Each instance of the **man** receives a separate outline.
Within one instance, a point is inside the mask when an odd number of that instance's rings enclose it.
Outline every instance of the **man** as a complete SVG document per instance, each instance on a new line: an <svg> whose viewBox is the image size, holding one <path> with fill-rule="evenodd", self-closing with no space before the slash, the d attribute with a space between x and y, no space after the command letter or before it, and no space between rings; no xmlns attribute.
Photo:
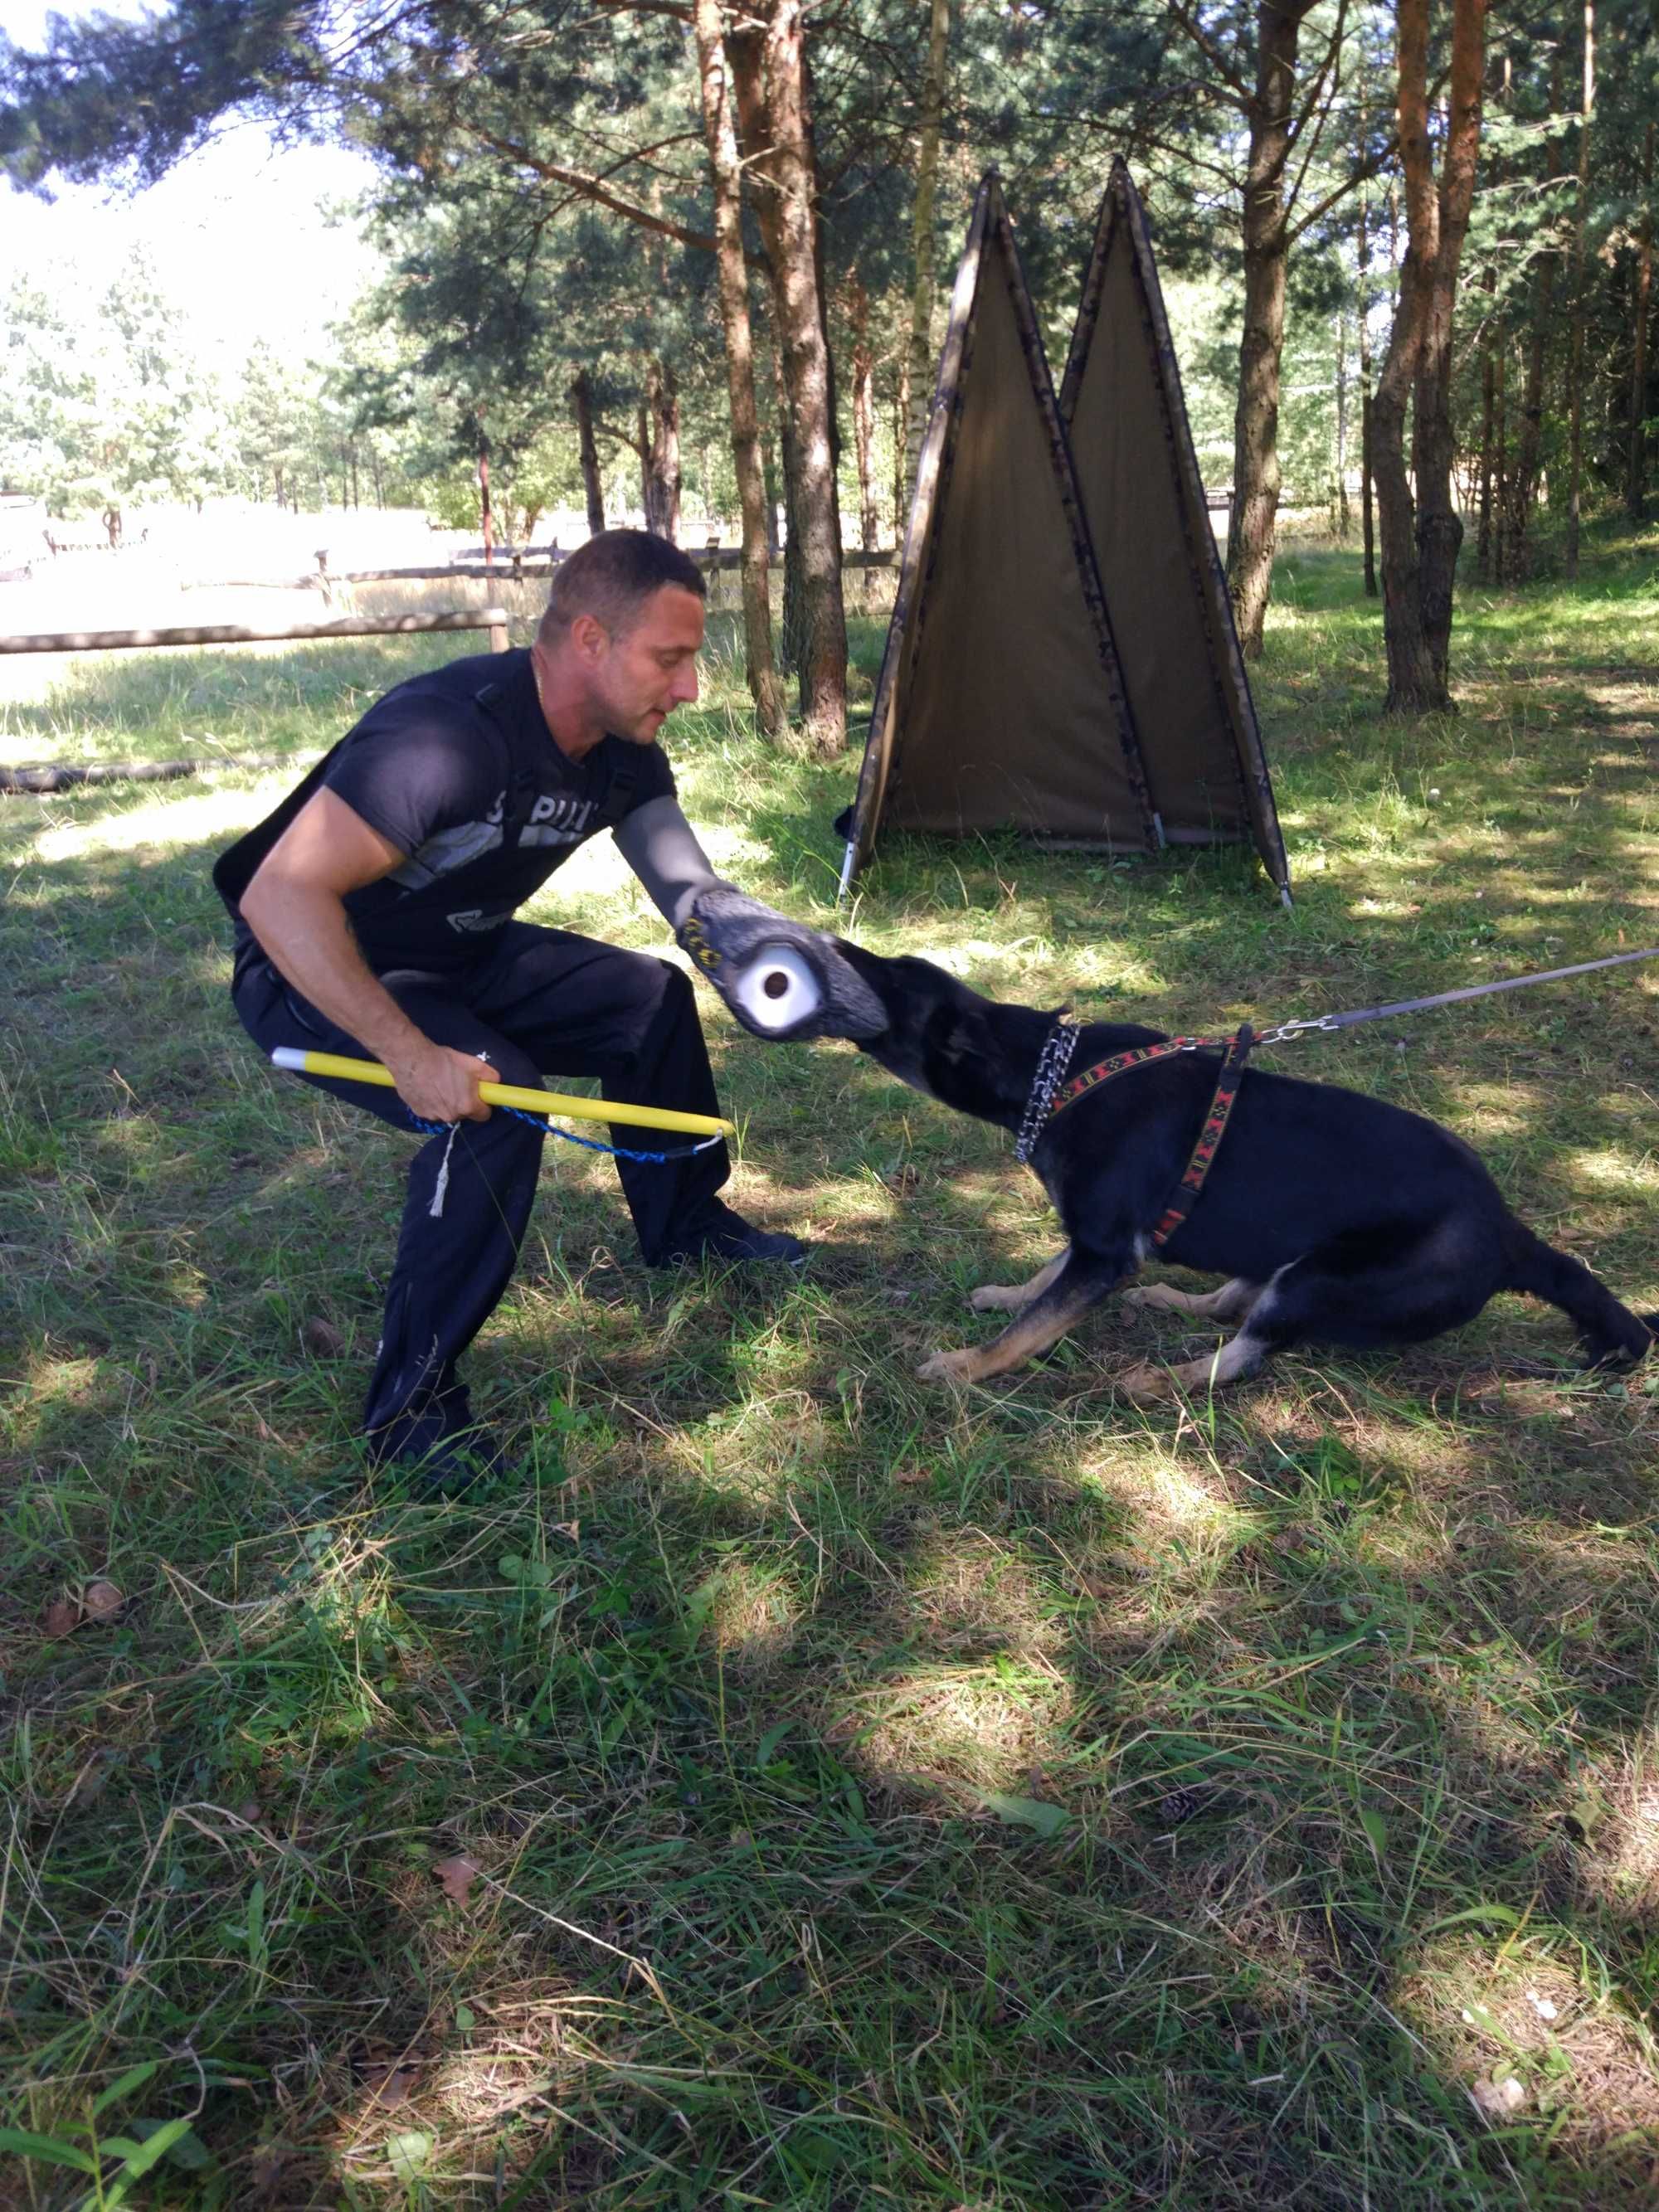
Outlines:
<svg viewBox="0 0 1659 2212"><path fill-rule="evenodd" d="M705 891L761 915L718 879L681 811L658 734L675 707L696 700L706 588L696 565L663 539L620 529L596 536L560 566L532 647L457 662L398 686L376 704L279 808L218 862L214 878L237 922L233 1002L255 1042L366 1055L389 1066L396 1092L320 1080L318 1085L398 1126L446 1125L416 1154L364 1421L372 1462L415 1468L440 1486L500 1466L499 1451L475 1420L455 1364L498 1302L515 1264L537 1182L541 1131L480 1101L479 1079L538 1086L546 1075L599 1077L604 1097L715 1115L717 1098L690 981L672 964L513 919L514 912L579 846L607 827L659 909L678 929ZM717 1197L731 1164L723 1145L656 1164L620 1158L617 1167L645 1261L802 1261L801 1243L751 1227ZM614 1142L677 1150L690 1142L615 1128Z"/></svg>

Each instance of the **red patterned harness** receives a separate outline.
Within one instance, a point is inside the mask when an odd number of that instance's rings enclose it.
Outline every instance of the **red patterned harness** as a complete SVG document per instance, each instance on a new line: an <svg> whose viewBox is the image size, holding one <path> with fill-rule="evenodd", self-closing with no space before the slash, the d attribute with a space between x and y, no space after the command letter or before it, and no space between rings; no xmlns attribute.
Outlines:
<svg viewBox="0 0 1659 2212"><path fill-rule="evenodd" d="M1229 1039L1171 1038L1152 1045L1128 1049L1096 1064L1066 1082L1056 1093L1049 1110L1049 1119L1100 1085L1135 1067L1183 1052L1223 1048L1224 1058L1209 1111L1184 1171L1171 1193L1151 1241L1161 1248L1185 1220L1200 1195L1227 1127L1244 1066L1255 1037L1251 1025L1246 1023Z"/></svg>

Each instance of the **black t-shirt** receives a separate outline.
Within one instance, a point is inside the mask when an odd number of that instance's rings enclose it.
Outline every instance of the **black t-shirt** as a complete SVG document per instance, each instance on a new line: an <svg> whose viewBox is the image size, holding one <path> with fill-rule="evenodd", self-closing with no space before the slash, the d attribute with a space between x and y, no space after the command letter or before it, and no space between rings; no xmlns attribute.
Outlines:
<svg viewBox="0 0 1659 2212"><path fill-rule="evenodd" d="M346 896L344 903L365 957L376 973L404 969L441 973L465 967L487 952L492 936L577 848L645 804L676 791L672 769L662 750L609 736L579 762L568 761L550 737L541 711L528 650L470 658L413 678L385 696L265 821L221 858L213 877L237 921L236 975L258 951L237 903L266 854L316 789L329 788L407 857L387 878Z"/></svg>

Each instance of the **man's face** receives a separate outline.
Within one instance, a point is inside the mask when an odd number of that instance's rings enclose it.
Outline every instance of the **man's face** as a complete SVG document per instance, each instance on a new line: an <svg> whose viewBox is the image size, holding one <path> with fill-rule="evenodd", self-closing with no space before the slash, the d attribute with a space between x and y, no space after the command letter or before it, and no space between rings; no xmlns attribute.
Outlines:
<svg viewBox="0 0 1659 2212"><path fill-rule="evenodd" d="M592 689L606 729L622 738L644 745L653 742L668 714L678 706L695 702L699 693L696 663L704 632L704 603L698 594L672 584L660 586L643 605L632 627L614 639L594 623L598 636L592 642ZM573 629L580 629L589 618L580 617Z"/></svg>

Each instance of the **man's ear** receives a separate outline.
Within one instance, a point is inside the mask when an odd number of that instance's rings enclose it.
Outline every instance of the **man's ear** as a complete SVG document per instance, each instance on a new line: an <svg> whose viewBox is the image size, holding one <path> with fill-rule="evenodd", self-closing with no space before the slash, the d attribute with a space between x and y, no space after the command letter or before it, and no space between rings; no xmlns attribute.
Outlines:
<svg viewBox="0 0 1659 2212"><path fill-rule="evenodd" d="M568 634L569 641L583 660L594 665L604 657L611 644L609 634L593 614L583 611L573 617Z"/></svg>

